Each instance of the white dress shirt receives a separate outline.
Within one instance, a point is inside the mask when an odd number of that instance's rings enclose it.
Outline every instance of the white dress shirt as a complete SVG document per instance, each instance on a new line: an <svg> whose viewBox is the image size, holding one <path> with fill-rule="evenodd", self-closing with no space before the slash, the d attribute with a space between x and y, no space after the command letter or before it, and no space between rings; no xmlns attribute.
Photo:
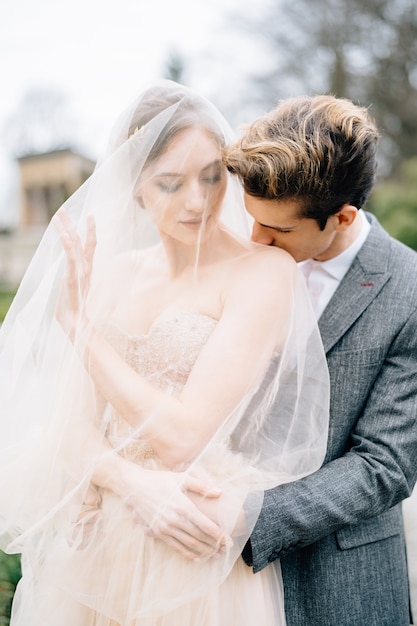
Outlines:
<svg viewBox="0 0 417 626"><path fill-rule="evenodd" d="M347 272L353 261L366 239L370 229L370 225L363 211L359 209L358 214L362 223L361 229L357 236L350 246L337 256L326 261L320 262L312 259L300 262L299 265L305 276L315 314L318 319L326 307L341 281Z"/></svg>

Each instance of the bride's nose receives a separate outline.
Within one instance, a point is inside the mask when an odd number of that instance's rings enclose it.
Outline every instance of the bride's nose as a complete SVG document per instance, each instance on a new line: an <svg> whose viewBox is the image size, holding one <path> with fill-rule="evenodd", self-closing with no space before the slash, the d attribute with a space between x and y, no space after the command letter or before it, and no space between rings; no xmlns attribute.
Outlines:
<svg viewBox="0 0 417 626"><path fill-rule="evenodd" d="M202 187L198 182L194 182L188 187L184 205L187 211L198 214L202 214L206 207L207 203L207 197Z"/></svg>

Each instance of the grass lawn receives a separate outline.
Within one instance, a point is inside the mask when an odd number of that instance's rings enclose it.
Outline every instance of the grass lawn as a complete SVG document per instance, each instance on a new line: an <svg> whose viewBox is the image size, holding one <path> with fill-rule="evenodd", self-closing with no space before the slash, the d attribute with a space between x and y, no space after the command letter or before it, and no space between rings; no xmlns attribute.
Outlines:
<svg viewBox="0 0 417 626"><path fill-rule="evenodd" d="M0 288L0 322L3 321L6 314L15 294L15 291L5 290Z"/></svg>

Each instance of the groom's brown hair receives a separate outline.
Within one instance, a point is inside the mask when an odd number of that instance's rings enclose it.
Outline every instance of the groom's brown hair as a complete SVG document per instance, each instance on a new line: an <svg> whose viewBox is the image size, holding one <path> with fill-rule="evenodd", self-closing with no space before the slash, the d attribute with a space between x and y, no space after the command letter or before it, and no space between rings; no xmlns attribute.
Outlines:
<svg viewBox="0 0 417 626"><path fill-rule="evenodd" d="M365 108L354 105L351 101L328 95L298 97L281 100L277 107L243 128L243 135L236 143L224 149L224 162L229 171L241 179L246 193L256 197L277 200L298 199L302 208L301 216L315 219L321 229L325 227L328 217L338 212L345 203L360 208L364 205L374 184L376 172L377 127Z"/></svg>

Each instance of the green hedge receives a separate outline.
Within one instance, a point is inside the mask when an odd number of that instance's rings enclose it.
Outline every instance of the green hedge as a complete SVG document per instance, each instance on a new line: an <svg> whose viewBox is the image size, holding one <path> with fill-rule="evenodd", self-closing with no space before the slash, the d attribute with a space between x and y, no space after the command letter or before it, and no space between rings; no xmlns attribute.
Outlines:
<svg viewBox="0 0 417 626"><path fill-rule="evenodd" d="M396 177L378 184L371 196L367 206L378 218L382 224L390 234L415 250L417 250L417 156L403 163Z"/></svg>
<svg viewBox="0 0 417 626"><path fill-rule="evenodd" d="M21 576L20 555L8 555L1 551L0 552L0 626L8 626L10 618L10 612L12 601L16 586Z"/></svg>
<svg viewBox="0 0 417 626"><path fill-rule="evenodd" d="M8 290L4 290L0 289L0 322L2 322L15 295L15 291Z"/></svg>

